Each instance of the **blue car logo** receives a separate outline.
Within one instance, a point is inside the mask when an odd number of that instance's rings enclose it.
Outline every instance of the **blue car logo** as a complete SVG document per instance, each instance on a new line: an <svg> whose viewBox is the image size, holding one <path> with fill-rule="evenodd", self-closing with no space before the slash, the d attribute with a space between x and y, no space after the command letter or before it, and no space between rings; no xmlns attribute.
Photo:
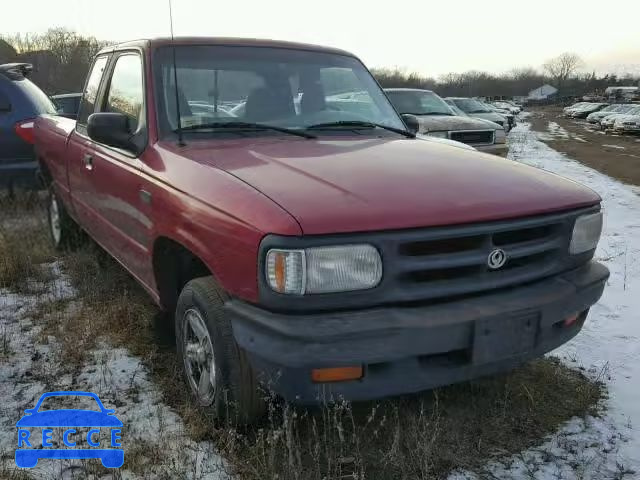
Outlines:
<svg viewBox="0 0 640 480"><path fill-rule="evenodd" d="M122 466L124 461L124 451L121 447L121 428L123 424L114 414L114 410L105 408L96 394L90 392L72 391L47 392L41 396L34 408L25 410L26 415L19 420L16 425L18 429L18 448L15 452L15 462L18 467L25 468L33 468L41 458L56 459L84 459L99 458L105 468L117 468ZM44 400L50 397L92 397L99 407L99 411L80 409L60 409L39 411ZM52 428L63 428L62 441L67 448L53 448L52 438L53 434ZM100 427L109 430L109 448L102 448L100 437ZM32 437L31 427L42 427L42 439ZM86 436L79 434L75 428L90 427ZM74 448L76 444L85 439L89 448Z"/></svg>

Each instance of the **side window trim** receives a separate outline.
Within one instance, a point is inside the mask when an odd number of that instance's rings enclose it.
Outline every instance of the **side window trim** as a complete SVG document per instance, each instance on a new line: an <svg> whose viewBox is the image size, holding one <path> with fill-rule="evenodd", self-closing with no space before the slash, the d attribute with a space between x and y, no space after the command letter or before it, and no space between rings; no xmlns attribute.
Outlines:
<svg viewBox="0 0 640 480"><path fill-rule="evenodd" d="M103 58L106 58L106 62L100 79L92 113L96 111L96 106L102 96L105 83L105 79L108 75L109 69L113 56L111 52L96 56L96 57L89 71L87 78L83 87L82 96L78 108L78 118L76 122L76 131L86 137L86 123L80 123L80 115L82 111L83 104L85 103L85 95L93 69L98 61Z"/></svg>

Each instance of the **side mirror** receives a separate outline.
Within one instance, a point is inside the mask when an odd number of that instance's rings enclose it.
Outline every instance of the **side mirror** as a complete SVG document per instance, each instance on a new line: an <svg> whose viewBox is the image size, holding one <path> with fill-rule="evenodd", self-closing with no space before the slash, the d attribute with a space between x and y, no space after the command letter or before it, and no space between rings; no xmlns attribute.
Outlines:
<svg viewBox="0 0 640 480"><path fill-rule="evenodd" d="M120 113L101 112L92 114L89 116L87 124L87 132L89 137L96 142L105 144L113 147L120 148L131 151L137 151L137 146L133 140L133 136L130 130L128 117Z"/></svg>
<svg viewBox="0 0 640 480"><path fill-rule="evenodd" d="M413 133L418 133L420 127L420 123L418 118L414 115L410 114L402 114L401 116L404 122L407 127L407 129Z"/></svg>

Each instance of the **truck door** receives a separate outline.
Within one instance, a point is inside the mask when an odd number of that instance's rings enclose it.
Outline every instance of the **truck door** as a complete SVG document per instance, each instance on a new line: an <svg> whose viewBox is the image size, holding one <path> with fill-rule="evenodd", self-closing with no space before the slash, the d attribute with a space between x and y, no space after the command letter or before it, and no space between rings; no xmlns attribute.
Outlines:
<svg viewBox="0 0 640 480"><path fill-rule="evenodd" d="M86 208L92 218L93 235L96 240L145 284L152 284L152 276L150 256L152 223L148 216L150 197L144 194L149 191L146 178L141 175L142 163L134 153L94 142L90 139L82 159L84 182L87 187ZM99 99L96 112L107 112L120 113L127 116L131 134L145 140L142 144L146 145L147 127L142 55L138 50L117 52L109 65L104 89Z"/></svg>
<svg viewBox="0 0 640 480"><path fill-rule="evenodd" d="M91 235L95 235L95 227L96 217L90 206L92 194L91 180L86 162L92 148L92 143L87 135L86 126L89 115L94 113L103 83L103 78L109 59L109 55L101 55L96 58L87 79L76 122L76 127L69 139L67 147L67 171L72 211L78 221Z"/></svg>

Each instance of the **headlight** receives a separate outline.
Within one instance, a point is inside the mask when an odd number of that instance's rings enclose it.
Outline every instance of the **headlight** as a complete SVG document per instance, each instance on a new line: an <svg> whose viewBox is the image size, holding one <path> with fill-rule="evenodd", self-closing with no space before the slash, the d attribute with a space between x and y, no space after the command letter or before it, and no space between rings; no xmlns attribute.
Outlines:
<svg viewBox="0 0 640 480"><path fill-rule="evenodd" d="M504 129L496 129L495 132L495 143L502 144L506 143L506 134Z"/></svg>
<svg viewBox="0 0 640 480"><path fill-rule="evenodd" d="M570 254L578 254L595 249L601 235L603 219L602 212L586 215L578 217L575 223L569 248Z"/></svg>
<svg viewBox="0 0 640 480"><path fill-rule="evenodd" d="M448 132L446 131L435 131L431 132L427 132L426 135L427 135L440 138L448 138Z"/></svg>
<svg viewBox="0 0 640 480"><path fill-rule="evenodd" d="M317 247L300 250L271 249L267 252L266 265L266 277L271 288L278 293L299 295L351 291L372 288L379 284L382 277L382 263L381 258L376 248L370 245L354 245Z"/></svg>

